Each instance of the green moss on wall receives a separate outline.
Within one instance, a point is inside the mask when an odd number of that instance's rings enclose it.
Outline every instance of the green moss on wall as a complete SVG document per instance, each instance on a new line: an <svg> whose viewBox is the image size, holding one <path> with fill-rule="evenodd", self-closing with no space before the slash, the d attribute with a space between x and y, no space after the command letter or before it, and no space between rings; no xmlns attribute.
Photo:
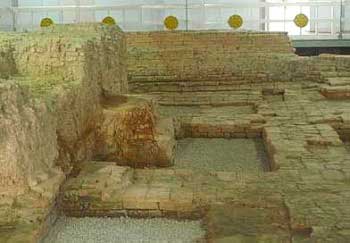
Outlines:
<svg viewBox="0 0 350 243"><path fill-rule="evenodd" d="M34 97L45 97L53 94L58 88L69 89L73 88L79 85L80 82L76 81L69 80L65 80L54 75L50 75L52 76L39 77L23 76L18 76L14 77L17 81L20 86L26 88L32 93Z"/></svg>

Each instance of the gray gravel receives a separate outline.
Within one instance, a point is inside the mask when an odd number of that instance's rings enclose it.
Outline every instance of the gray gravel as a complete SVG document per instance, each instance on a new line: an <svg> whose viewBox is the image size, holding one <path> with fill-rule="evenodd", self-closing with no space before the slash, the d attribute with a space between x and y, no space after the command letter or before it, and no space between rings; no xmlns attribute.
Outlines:
<svg viewBox="0 0 350 243"><path fill-rule="evenodd" d="M204 237L205 232L201 227L200 221L180 221L165 219L142 219L120 218L71 218L61 217L57 222L50 232L48 236L44 239L43 243L115 243L119 242L123 243L134 242L157 242L161 243L170 242L189 243Z"/></svg>
<svg viewBox="0 0 350 243"><path fill-rule="evenodd" d="M268 158L263 143L261 139L228 139L189 138L178 141L175 159L175 168L186 168L204 172L209 171L226 171L248 173L258 173L269 170Z"/></svg>

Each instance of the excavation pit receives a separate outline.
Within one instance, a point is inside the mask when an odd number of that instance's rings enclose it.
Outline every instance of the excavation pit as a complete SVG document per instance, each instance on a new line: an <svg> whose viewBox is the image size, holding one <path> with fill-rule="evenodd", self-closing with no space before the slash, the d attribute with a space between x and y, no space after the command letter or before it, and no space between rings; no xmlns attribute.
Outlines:
<svg viewBox="0 0 350 243"><path fill-rule="evenodd" d="M191 169L195 171L211 172L220 171L251 173L257 174L266 171L270 170L269 162L262 139L231 139L217 138L213 139L199 138L188 138L186 139L178 140L175 158L175 168L182 168Z"/></svg>
<svg viewBox="0 0 350 243"><path fill-rule="evenodd" d="M54 26L29 33L4 33L1 40L0 75L9 79L0 81L0 242L41 242L39 236L51 226L51 213L53 208L67 217L126 217L147 218L202 219L207 230L206 239L221 242L350 242L350 217L339 217L349 212L348 171L349 152L345 147L348 142L341 131L342 143L334 129L350 128L349 78L350 58L330 55L310 58L296 56L286 33L231 31L172 31L125 33L115 26L85 24L77 25ZM84 226L82 236L92 234L91 239L104 236L100 229L108 229L109 225L92 219L97 232ZM149 239L143 235L142 241L181 242L182 230L191 227L182 224L175 239L158 237ZM167 224L162 221L154 227L157 231L142 230L153 237L160 233L172 236L174 226L169 233L160 227ZM332 80L327 87L327 77L344 77L344 80ZM159 117L157 110L159 106L169 113ZM108 239L97 238L99 242L108 242ZM325 98L318 92L324 88ZM178 152L174 155L178 138ZM206 226L207 221L216 227ZM263 173L271 168L273 172Z"/></svg>
<svg viewBox="0 0 350 243"><path fill-rule="evenodd" d="M87 242L92 243L97 243L101 242L108 243L144 242L195 242L204 239L205 235L205 231L202 227L200 221L180 221L156 218L152 219L113 218L74 218L60 217L51 229L43 241L43 243L83 243Z"/></svg>

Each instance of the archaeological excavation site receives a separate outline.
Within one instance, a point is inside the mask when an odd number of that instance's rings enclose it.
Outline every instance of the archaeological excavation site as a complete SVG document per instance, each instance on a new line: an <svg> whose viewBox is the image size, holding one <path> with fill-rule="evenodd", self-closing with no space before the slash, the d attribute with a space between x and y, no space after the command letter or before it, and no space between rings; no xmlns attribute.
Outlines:
<svg viewBox="0 0 350 243"><path fill-rule="evenodd" d="M148 31L123 31L111 18L103 23L51 24L32 31L16 31L0 32L0 243L131 243L135 242L176 243L188 242L229 243L297 243L350 242L350 56L337 54L298 55L287 32L280 31L220 30L174 30L167 21L169 29Z"/></svg>

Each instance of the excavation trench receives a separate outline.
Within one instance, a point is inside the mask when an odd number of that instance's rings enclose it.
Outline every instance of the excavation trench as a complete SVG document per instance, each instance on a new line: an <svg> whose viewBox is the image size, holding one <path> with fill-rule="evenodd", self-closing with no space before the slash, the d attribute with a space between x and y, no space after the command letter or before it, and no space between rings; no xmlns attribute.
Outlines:
<svg viewBox="0 0 350 243"><path fill-rule="evenodd" d="M338 217L348 211L346 189L349 181L347 172L349 140L349 91L348 72L350 61L348 57L330 56L310 58L300 58L294 55L290 40L285 33L214 31L122 32L118 27L95 24L55 26L35 32L5 35L1 43L2 49L0 75L10 79L0 80L0 156L0 242L37 242L39 234L44 242L98 242L144 240L153 241L192 241L198 239L222 242L349 242L348 220L345 216L341 222ZM344 79L327 80L324 71L335 77L344 75ZM328 125L341 124L333 129ZM127 96L130 90L137 94Z"/></svg>
<svg viewBox="0 0 350 243"><path fill-rule="evenodd" d="M141 239L156 242L173 242L177 240L181 242L193 242L199 239L204 241L212 237L222 237L214 234L211 227L220 227L225 221L220 210L215 212L216 204L229 204L232 198L231 189L225 189L225 184L231 183L239 188L250 178L258 178L266 172L270 170L269 157L266 152L261 133L257 132L255 137L248 138L246 132L242 138L233 131L230 138L186 137L169 144L174 157L168 157L170 162L166 168L158 168L156 164L140 168L132 163L124 164L117 160L113 162L99 161L87 161L79 164L62 187L58 202L59 216L45 236L43 242L85 242L89 240L93 242L130 242ZM113 117L120 121L119 126L124 127L123 122L131 117L137 120L140 115L143 119L147 113L151 117L153 113L152 101L142 101L135 97L106 99L103 104L108 119L114 121ZM138 136L130 138L127 131L122 138L132 140L123 149L128 150L128 146L132 147L140 137L142 144L148 144L147 140L142 140L144 132L154 139L153 127L156 123L153 118L142 124L149 129L140 129L140 123L134 122L126 128L132 131L137 131ZM236 232L239 238L244 236L247 225ZM120 137L108 137L110 144L117 144L112 141L119 141ZM247 217L253 217L254 213L248 210ZM251 115L251 109L241 109ZM272 210L266 210L263 215L270 214ZM236 218L235 214L230 214L229 218ZM250 235L259 234L253 230ZM169 129L176 129L172 125ZM124 157L128 153L121 153ZM288 234L284 230L282 235ZM175 137L174 132L170 134Z"/></svg>

